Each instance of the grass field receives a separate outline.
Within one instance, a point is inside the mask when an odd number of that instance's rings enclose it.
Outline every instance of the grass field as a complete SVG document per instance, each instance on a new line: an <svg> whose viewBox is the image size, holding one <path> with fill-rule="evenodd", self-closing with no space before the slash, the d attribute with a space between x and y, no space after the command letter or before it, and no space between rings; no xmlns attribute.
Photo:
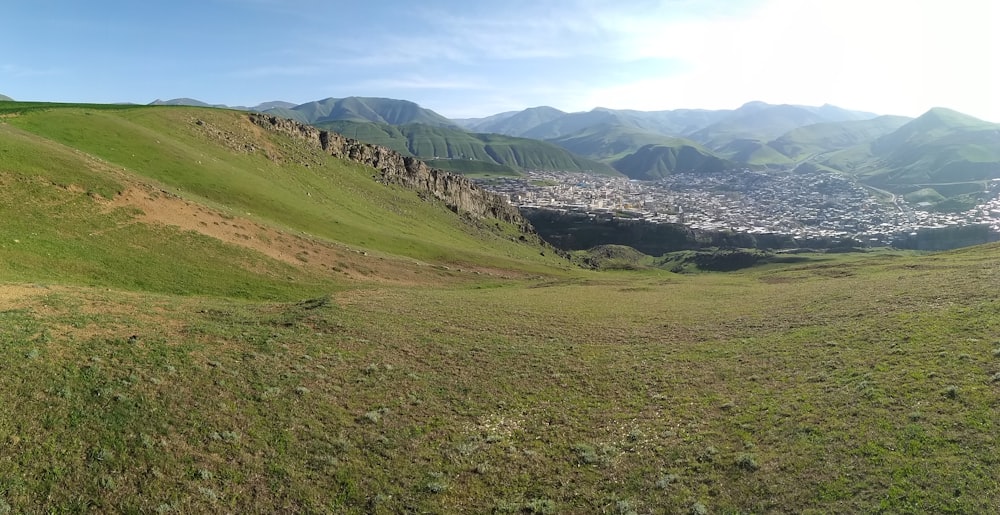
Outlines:
<svg viewBox="0 0 1000 515"><path fill-rule="evenodd" d="M587 272L404 191L371 182L369 171L306 154L286 140L256 135L249 140L261 151L245 153L197 131L207 125L239 135L236 114L166 107L110 111L67 108L23 112L0 122L0 215L0 513L246 513L991 513L1000 509L998 410L1000 399L1000 247L992 245L933 255L892 253L822 256L797 264L773 264L733 273L674 274L660 270ZM31 158L42 147L51 160Z"/></svg>
<svg viewBox="0 0 1000 515"><path fill-rule="evenodd" d="M29 511L213 511L224 510L374 512L675 512L703 506L712 512L992 512L997 506L996 462L1000 456L995 437L1000 363L1000 310L994 292L1000 261L996 247L930 257L880 257L724 274L584 273L568 278L476 283L449 287L353 287L324 296L274 303L44 285L6 285L1 297L3 371L0 475L4 502Z"/></svg>

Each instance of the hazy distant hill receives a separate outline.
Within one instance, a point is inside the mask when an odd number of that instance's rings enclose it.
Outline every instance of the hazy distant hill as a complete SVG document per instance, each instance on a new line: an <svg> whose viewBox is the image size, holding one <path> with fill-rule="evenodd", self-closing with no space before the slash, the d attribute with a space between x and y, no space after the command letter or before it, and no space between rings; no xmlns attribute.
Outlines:
<svg viewBox="0 0 1000 515"><path fill-rule="evenodd" d="M421 107L417 104L409 101L383 98L355 97L337 99L333 98L310 102L289 108L278 107L266 110L265 112L311 124L340 120L382 123L392 125L399 125L419 123L432 126L458 128L454 122L435 112Z"/></svg>
<svg viewBox="0 0 1000 515"><path fill-rule="evenodd" d="M268 102L265 102L252 107L235 107L242 110L259 111L265 111L270 109L281 108L291 108L296 106L297 104L292 103L283 101L272 101Z"/></svg>
<svg viewBox="0 0 1000 515"><path fill-rule="evenodd" d="M759 102L751 102L742 106L722 120L690 134L690 138L703 144L712 149L720 149L735 140L755 140L765 143L799 127L826 122L838 122L862 119L867 115L830 106L825 106L817 108L791 105L772 105Z"/></svg>
<svg viewBox="0 0 1000 515"><path fill-rule="evenodd" d="M603 123L586 127L577 132L549 140L551 142L581 156L595 159L611 161L624 157L647 145L656 144L669 145L678 140L672 137L632 127L611 123Z"/></svg>
<svg viewBox="0 0 1000 515"><path fill-rule="evenodd" d="M793 160L778 151L762 140L747 138L731 139L715 151L715 153L735 162L755 167L782 167L794 164Z"/></svg>
<svg viewBox="0 0 1000 515"><path fill-rule="evenodd" d="M223 104L211 104L192 98L176 98L164 101L164 100L157 99L147 105L164 105L219 108L250 111L263 111L275 108L289 108L297 106L294 103L281 101L272 101L263 103L253 107L241 106L231 106Z"/></svg>
<svg viewBox="0 0 1000 515"><path fill-rule="evenodd" d="M558 146L547 142L495 134L470 133L457 128L437 127L421 124L392 125L350 121L329 121L315 124L320 127L363 141L388 147L405 154L417 156L440 168L463 172L489 172L527 170L585 171L606 174L617 173L609 165L577 156Z"/></svg>
<svg viewBox="0 0 1000 515"><path fill-rule="evenodd" d="M475 132L486 133L493 133L516 136L521 136L538 126L566 116L567 113L548 106L539 106L521 111L504 113L481 119L467 120L462 127Z"/></svg>
<svg viewBox="0 0 1000 515"><path fill-rule="evenodd" d="M551 139L564 137L590 128L596 125L620 125L662 135L675 136L688 134L702 128L723 118L732 111L726 110L717 110L682 109L666 111L654 111L618 110L603 108L598 108L585 112L566 113L553 108L543 106L519 111L502 113L484 118L455 120L463 127L480 132L494 132L540 139Z"/></svg>
<svg viewBox="0 0 1000 515"><path fill-rule="evenodd" d="M761 102L750 102L735 110L714 110L684 109L657 111L620 110L597 108L586 112L566 113L550 108L534 108L518 112L508 112L476 120L463 120L463 126L486 132L500 132L553 142L579 155L607 162L617 161L649 144L672 147L674 138L683 138L701 143L698 152L732 163L757 167L787 167L795 164L794 158L769 145L770 141L798 128L819 123L845 122L874 118L876 114L849 110L830 105L818 106L773 105ZM826 151L840 149L842 145L822 149ZM629 164L643 160L627 160Z"/></svg>
<svg viewBox="0 0 1000 515"><path fill-rule="evenodd" d="M229 106L222 104L210 104L191 98L174 98L176 99L165 100L157 99L147 105L156 106L162 106L166 105L173 106L208 107L223 108L229 108Z"/></svg>
<svg viewBox="0 0 1000 515"><path fill-rule="evenodd" d="M842 149L864 143L885 135L901 127L913 119L899 116L882 116L866 120L821 123L793 129L768 144L777 151L793 160L798 160L811 155Z"/></svg>
<svg viewBox="0 0 1000 515"><path fill-rule="evenodd" d="M646 145L634 153L613 162L613 166L618 170L633 179L648 180L654 180L676 172L692 172L715 173L738 167L735 163L722 159L693 142L682 140L678 140L670 145Z"/></svg>
<svg viewBox="0 0 1000 515"><path fill-rule="evenodd" d="M13 101L14 99L5 95L0 94L0 101Z"/></svg>

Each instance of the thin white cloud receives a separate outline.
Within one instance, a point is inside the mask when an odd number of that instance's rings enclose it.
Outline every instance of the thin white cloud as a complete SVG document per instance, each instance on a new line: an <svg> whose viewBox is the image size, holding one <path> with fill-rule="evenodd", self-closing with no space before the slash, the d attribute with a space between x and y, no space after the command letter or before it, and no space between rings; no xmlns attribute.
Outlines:
<svg viewBox="0 0 1000 515"><path fill-rule="evenodd" d="M397 89L408 90L461 90L465 91L487 89L488 85L476 80L437 78L432 78L421 76L412 75L403 77L392 77L364 80L356 84L357 88L363 90L393 90Z"/></svg>
<svg viewBox="0 0 1000 515"><path fill-rule="evenodd" d="M62 70L51 68L42 68L28 67L12 64L4 64L0 66L0 75L16 78L29 78L53 76L63 73Z"/></svg>
<svg viewBox="0 0 1000 515"><path fill-rule="evenodd" d="M324 70L323 66L307 64L308 65L284 65L262 66L246 69L234 71L231 75L238 78L257 78L280 77L306 77L320 75Z"/></svg>

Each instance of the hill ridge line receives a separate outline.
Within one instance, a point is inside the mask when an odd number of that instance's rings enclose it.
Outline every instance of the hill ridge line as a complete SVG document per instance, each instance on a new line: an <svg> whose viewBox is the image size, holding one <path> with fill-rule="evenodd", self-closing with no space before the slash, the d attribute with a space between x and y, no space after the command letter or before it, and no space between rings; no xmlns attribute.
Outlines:
<svg viewBox="0 0 1000 515"><path fill-rule="evenodd" d="M250 121L267 130L284 134L304 141L330 155L375 168L380 174L374 178L384 184L395 184L420 192L427 193L444 202L451 210L478 218L492 218L515 225L524 233L535 234L534 229L518 209L498 194L484 190L465 177L429 166L418 158L407 156L386 147L367 143L278 116L259 113L247 113Z"/></svg>

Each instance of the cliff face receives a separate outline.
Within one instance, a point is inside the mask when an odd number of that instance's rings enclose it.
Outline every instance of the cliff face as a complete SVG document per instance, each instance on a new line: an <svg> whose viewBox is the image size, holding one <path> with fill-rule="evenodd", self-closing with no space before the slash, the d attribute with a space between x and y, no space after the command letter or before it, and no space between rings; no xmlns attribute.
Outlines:
<svg viewBox="0 0 1000 515"><path fill-rule="evenodd" d="M511 205L502 196L483 190L465 177L429 167L417 158L405 156L391 149L366 143L283 118L259 113L247 113L248 118L258 126L302 140L332 156L350 160L376 169L379 173L377 179L382 183L399 185L421 192L429 193L446 204L449 208L458 213L466 213L477 218L492 218L517 225L523 232L534 232L530 224L520 213L517 208Z"/></svg>

